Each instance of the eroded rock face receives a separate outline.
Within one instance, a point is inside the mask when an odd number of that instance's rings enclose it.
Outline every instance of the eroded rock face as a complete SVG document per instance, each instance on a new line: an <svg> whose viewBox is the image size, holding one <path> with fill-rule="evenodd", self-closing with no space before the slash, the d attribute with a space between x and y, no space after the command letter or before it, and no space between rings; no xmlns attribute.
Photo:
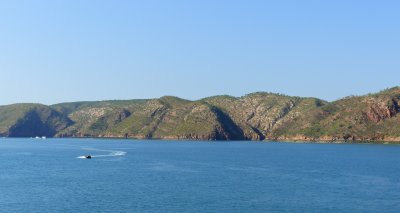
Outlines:
<svg viewBox="0 0 400 213"><path fill-rule="evenodd" d="M400 137L400 119L399 112L400 88L393 88L380 93L364 96L350 97L329 103L315 98L301 98L269 93L254 93L242 97L220 96L212 97L196 101L190 101L170 96L163 97L159 99L143 100L91 102L57 104L54 108L42 105L27 104L0 106L0 136L18 136L27 137L39 135L66 137L101 137L183 139L204 140L290 140L325 141L394 140Z"/></svg>
<svg viewBox="0 0 400 213"><path fill-rule="evenodd" d="M397 99L392 99L389 103L389 107L390 111L394 114L393 115L398 113L400 112L400 108L398 102L399 99L395 100Z"/></svg>
<svg viewBox="0 0 400 213"><path fill-rule="evenodd" d="M397 101L393 100L389 100L391 101L387 101L387 103L377 103L370 106L368 108L365 113L368 120L372 121L376 123L386 119L391 118L396 115L399 111L399 107Z"/></svg>
<svg viewBox="0 0 400 213"><path fill-rule="evenodd" d="M117 123L122 121L131 115L131 112L127 111L129 110L123 109L115 113L114 121Z"/></svg>

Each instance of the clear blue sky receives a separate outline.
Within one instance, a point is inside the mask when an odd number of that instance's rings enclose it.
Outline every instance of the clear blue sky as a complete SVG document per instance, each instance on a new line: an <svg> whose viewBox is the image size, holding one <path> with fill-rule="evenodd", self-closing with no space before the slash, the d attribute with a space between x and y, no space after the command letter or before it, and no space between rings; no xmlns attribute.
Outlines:
<svg viewBox="0 0 400 213"><path fill-rule="evenodd" d="M334 100L347 95L355 95L378 91L385 88L400 85L400 1L383 1L352 0L316 1L220 0L169 0L118 1L80 0L25 0L9 0L0 2L0 105L21 102L38 102L48 104L71 101L117 99L153 98L165 95L173 95L189 99L196 99L208 96L223 94L238 96L257 91L276 92L300 96L313 96L328 100Z"/></svg>

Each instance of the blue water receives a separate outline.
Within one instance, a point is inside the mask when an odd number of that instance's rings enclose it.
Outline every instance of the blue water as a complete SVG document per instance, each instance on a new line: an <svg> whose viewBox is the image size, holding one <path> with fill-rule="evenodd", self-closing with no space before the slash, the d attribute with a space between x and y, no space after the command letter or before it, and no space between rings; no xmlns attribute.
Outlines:
<svg viewBox="0 0 400 213"><path fill-rule="evenodd" d="M317 144L230 142L178 142L126 140L66 139L0 139L0 212L82 212L86 211L101 212L400 212L400 145L344 144ZM89 160L78 157L91 153L95 158Z"/></svg>

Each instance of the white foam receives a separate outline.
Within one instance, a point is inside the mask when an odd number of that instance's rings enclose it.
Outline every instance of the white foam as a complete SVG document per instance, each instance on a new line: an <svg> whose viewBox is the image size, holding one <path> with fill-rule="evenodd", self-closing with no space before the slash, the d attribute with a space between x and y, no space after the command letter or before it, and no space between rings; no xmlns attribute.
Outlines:
<svg viewBox="0 0 400 213"><path fill-rule="evenodd" d="M125 154L128 153L123 151L109 150L104 150L89 148L83 148L84 150L88 150L100 152L108 152L108 154L98 155L91 155L91 158L110 157L114 157L127 155ZM79 156L76 158L84 159L87 157L85 156Z"/></svg>
<svg viewBox="0 0 400 213"><path fill-rule="evenodd" d="M111 154L99 155L94 155L90 156L93 158L100 157L109 157L122 156L126 154L126 152L120 151L113 151L111 152L109 153Z"/></svg>

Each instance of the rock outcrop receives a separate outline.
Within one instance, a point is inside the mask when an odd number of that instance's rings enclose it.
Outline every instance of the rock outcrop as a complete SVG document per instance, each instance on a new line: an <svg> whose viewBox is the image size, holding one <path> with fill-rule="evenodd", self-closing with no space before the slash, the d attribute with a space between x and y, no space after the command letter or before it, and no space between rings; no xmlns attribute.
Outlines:
<svg viewBox="0 0 400 213"><path fill-rule="evenodd" d="M263 92L253 93L242 97L216 96L194 101L190 101L170 96L166 96L158 99L140 100L88 102L65 103L49 106L37 104L19 104L4 106L0 106L0 136L17 137L33 137L37 136L60 137L118 137L123 138L217 140L284 140L307 141L370 141L374 140L389 141L397 141L400 137L400 118L399 113L400 87L395 87L375 94L348 97L334 102L328 102L314 98L303 98Z"/></svg>

